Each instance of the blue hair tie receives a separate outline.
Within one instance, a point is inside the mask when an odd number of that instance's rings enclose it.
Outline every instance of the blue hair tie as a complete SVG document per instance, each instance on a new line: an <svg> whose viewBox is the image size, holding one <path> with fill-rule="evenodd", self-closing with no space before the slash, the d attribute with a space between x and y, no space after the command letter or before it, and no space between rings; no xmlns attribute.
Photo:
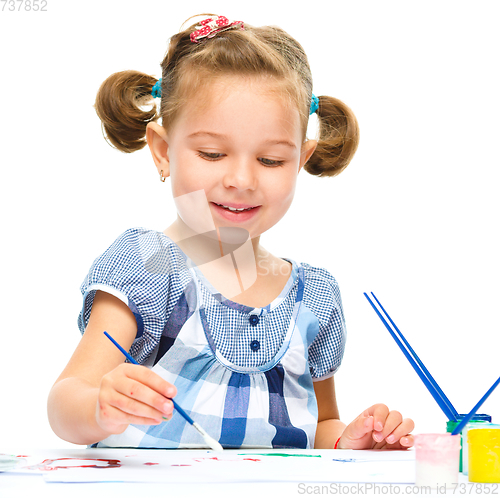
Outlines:
<svg viewBox="0 0 500 498"><path fill-rule="evenodd" d="M155 84L152 89L152 91L151 93L154 98L161 98L162 95L161 86L162 79L160 78Z"/></svg>
<svg viewBox="0 0 500 498"><path fill-rule="evenodd" d="M310 115L314 113L318 110L319 106L319 99L313 93L312 95L310 107Z"/></svg>

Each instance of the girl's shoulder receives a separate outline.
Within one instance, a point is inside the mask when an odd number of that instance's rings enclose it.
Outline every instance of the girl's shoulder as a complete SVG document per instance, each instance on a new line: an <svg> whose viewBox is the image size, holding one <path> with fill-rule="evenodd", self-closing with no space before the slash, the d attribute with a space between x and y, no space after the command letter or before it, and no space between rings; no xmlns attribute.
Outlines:
<svg viewBox="0 0 500 498"><path fill-rule="evenodd" d="M143 256L171 246L175 246L174 242L162 232L157 231L140 227L135 227L126 230L118 236L105 252L109 253L120 252L127 254L137 254Z"/></svg>
<svg viewBox="0 0 500 498"><path fill-rule="evenodd" d="M305 290L312 291L316 290L321 291L328 291L340 296L340 292L338 283L336 279L329 271L324 268L311 265L307 263L301 262L300 265L303 269L304 273L304 282Z"/></svg>
<svg viewBox="0 0 500 498"><path fill-rule="evenodd" d="M111 264L116 263L123 267L128 263L135 264L139 263L147 271L154 273L160 273L166 269L162 265L166 263L166 258L173 256L183 259L183 255L175 243L168 237L164 233L144 228L139 227L128 229L118 236L112 243L95 261L108 262Z"/></svg>
<svg viewBox="0 0 500 498"><path fill-rule="evenodd" d="M339 285L336 279L329 271L324 268L311 265L307 263L301 262L300 265L303 269L304 277L304 294L303 301L306 306L317 315L327 317L334 309L342 313L342 303Z"/></svg>
<svg viewBox="0 0 500 498"><path fill-rule="evenodd" d="M91 266L89 273L83 285L87 286L96 283L103 283L114 284L118 286L138 286L145 287L155 282L170 280L175 275L175 280L189 280L189 271L185 263L185 256L175 243L162 232L141 228L130 228L118 236L105 251L96 258Z"/></svg>

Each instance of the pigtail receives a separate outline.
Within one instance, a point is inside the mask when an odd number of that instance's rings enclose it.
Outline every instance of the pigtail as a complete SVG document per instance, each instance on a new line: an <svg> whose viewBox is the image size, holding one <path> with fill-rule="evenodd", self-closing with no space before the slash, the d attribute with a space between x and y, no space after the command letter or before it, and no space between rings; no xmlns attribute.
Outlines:
<svg viewBox="0 0 500 498"><path fill-rule="evenodd" d="M104 137L110 145L123 152L129 153L143 148L146 144L146 127L148 123L158 118L156 106L151 94L153 86L158 81L154 77L135 71L130 70L115 73L108 77L102 84L96 96L95 109L102 123ZM148 104L153 106L149 109L142 108Z"/></svg>
<svg viewBox="0 0 500 498"><path fill-rule="evenodd" d="M319 124L319 138L316 150L304 167L308 173L318 176L336 176L345 169L353 157L359 143L359 130L357 120L351 109L338 99L327 96L319 96L319 106L317 112Z"/></svg>

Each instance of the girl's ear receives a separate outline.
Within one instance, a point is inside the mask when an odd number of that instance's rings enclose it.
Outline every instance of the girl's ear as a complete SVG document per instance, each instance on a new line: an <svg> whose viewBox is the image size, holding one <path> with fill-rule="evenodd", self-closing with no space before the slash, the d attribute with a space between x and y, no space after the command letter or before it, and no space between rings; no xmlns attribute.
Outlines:
<svg viewBox="0 0 500 498"><path fill-rule="evenodd" d="M159 174L163 177L167 177L170 176L170 167L168 153L167 133L162 126L155 122L151 122L147 124L146 135L146 139Z"/></svg>
<svg viewBox="0 0 500 498"><path fill-rule="evenodd" d="M317 146L317 141L315 140L308 140L302 144L301 153L300 155L299 172L302 168L310 158L314 152Z"/></svg>

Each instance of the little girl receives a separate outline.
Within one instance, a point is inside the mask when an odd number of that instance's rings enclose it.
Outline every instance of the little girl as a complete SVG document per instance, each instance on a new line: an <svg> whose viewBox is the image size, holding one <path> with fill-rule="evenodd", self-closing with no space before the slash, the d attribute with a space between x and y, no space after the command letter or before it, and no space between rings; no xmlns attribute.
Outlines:
<svg viewBox="0 0 500 498"><path fill-rule="evenodd" d="M345 324L337 281L324 269L273 256L260 245L260 235L275 225L290 207L300 169L321 177L338 175L351 161L358 144L358 123L349 108L333 97L312 95L312 78L306 56L299 43L278 27L255 27L214 15L172 37L162 68L162 80L132 70L113 74L100 86L95 105L109 142L123 152L133 152L148 144L161 181L170 178L178 218L163 232L138 228L125 231L93 264L83 284L84 304L78 321L83 337L70 361L50 392L48 405L50 425L60 437L74 443L111 447L188 448L207 447L202 437L173 409L171 397L210 435L227 448L257 447L296 448L407 448L413 445L413 421L379 403L367 409L347 427L339 419L333 376L341 364L345 341ZM307 120L312 112L319 116L319 141L306 139ZM141 365L129 364L103 333L106 329ZM161 98L160 111L146 107L154 97Z"/></svg>

